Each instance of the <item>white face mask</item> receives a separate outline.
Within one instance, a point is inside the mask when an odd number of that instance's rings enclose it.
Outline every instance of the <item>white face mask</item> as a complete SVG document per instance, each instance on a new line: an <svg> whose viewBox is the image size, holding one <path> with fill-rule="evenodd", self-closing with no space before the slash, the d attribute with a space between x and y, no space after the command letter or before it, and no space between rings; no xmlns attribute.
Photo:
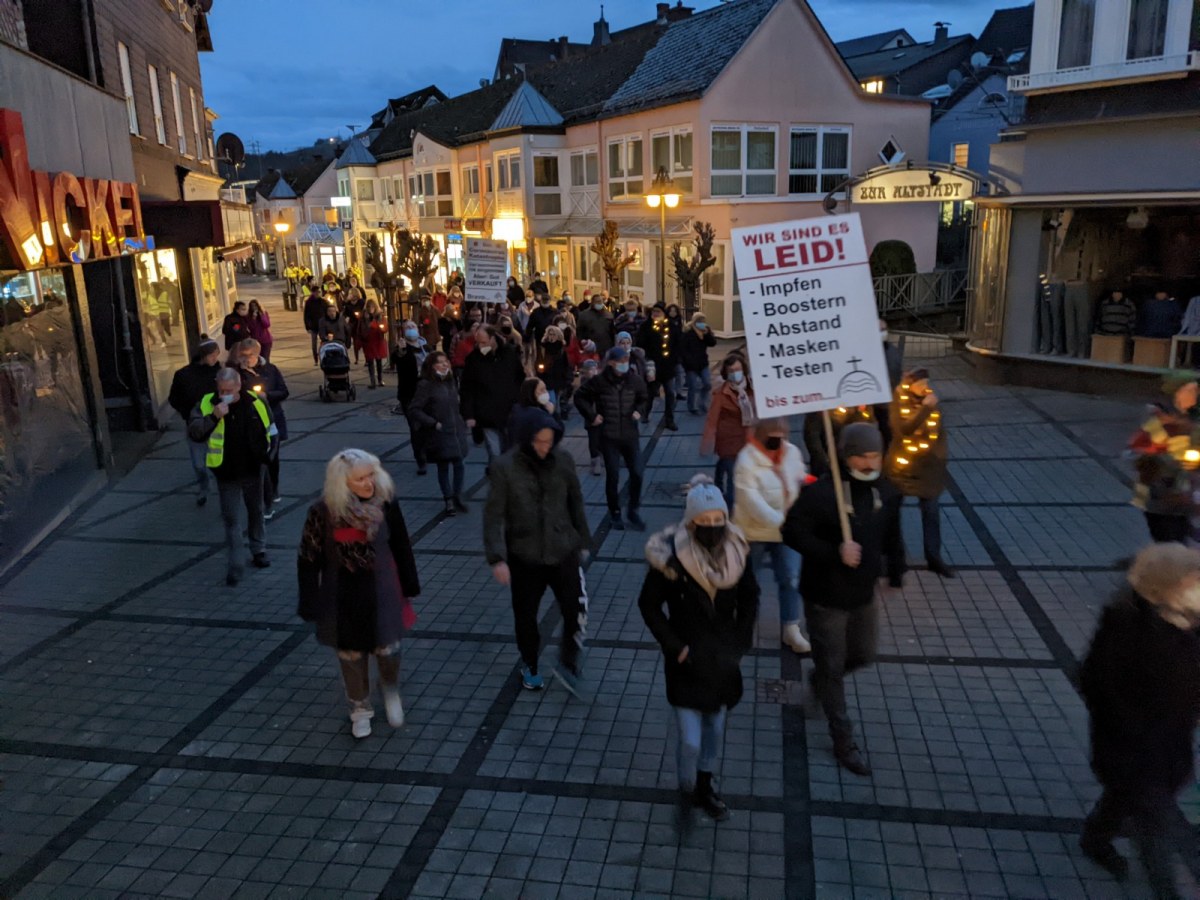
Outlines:
<svg viewBox="0 0 1200 900"><path fill-rule="evenodd" d="M491 346L480 346L480 352L485 356L493 352L494 348Z"/></svg>
<svg viewBox="0 0 1200 900"><path fill-rule="evenodd" d="M880 336L882 341L886 341L889 336L888 330L884 329L880 331Z"/></svg>
<svg viewBox="0 0 1200 900"><path fill-rule="evenodd" d="M536 395L536 399L538 403L544 406L548 406L551 402L551 398L549 392L542 392Z"/></svg>
<svg viewBox="0 0 1200 900"><path fill-rule="evenodd" d="M881 474L881 470L875 470L868 472L861 472L851 468L850 473L851 477L862 482L872 482L878 480Z"/></svg>

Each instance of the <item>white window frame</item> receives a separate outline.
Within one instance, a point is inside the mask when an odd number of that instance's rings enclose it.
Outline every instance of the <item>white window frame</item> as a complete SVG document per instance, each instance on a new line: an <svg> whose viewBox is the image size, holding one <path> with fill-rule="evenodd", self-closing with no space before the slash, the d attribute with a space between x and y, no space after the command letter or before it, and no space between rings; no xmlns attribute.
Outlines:
<svg viewBox="0 0 1200 900"><path fill-rule="evenodd" d="M561 156L555 152L538 152L533 155L533 175L531 182L533 193L533 215L562 216L562 177ZM556 184L552 185L537 185L537 163L538 159L553 159L555 163ZM538 210L538 197L552 197L557 201L558 211L548 210L542 211Z"/></svg>
<svg viewBox="0 0 1200 900"><path fill-rule="evenodd" d="M372 178L354 178L354 186L353 203L376 203L376 197L375 180ZM362 196L365 184L369 196Z"/></svg>
<svg viewBox="0 0 1200 900"><path fill-rule="evenodd" d="M521 156L520 152L498 155L494 158L498 171L498 180L497 187L499 191L519 191L521 187Z"/></svg>
<svg viewBox="0 0 1200 900"><path fill-rule="evenodd" d="M645 158L646 142L643 133L635 133L608 138L606 142L605 164L608 170L607 175L608 186L607 199L611 202L641 202L644 196L646 181L646 169ZM622 168L620 174L614 174L611 153L613 147L619 147L619 155ZM640 173L634 175L629 172L631 160L637 158L640 163ZM637 185L636 193L630 191L630 185ZM635 152L633 144L638 145ZM620 192L615 192L619 186Z"/></svg>
<svg viewBox="0 0 1200 900"><path fill-rule="evenodd" d="M187 142L183 114L181 95L178 78L175 72L169 71L169 78L172 96L174 120L177 133L177 150L181 155L190 156L187 151Z"/></svg>
<svg viewBox="0 0 1200 900"><path fill-rule="evenodd" d="M454 217L454 204L452 170L446 166L441 168L417 170L412 177L416 183L417 193L414 198L417 204L418 217ZM438 187L438 174L444 174L449 182L449 193L440 193Z"/></svg>
<svg viewBox="0 0 1200 900"><path fill-rule="evenodd" d="M775 125L743 124L716 124L710 127L710 175L709 192L711 197L729 198L748 197L773 197L779 195L778 171L779 167L779 127ZM740 153L738 169L717 169L712 163L712 134L719 133L740 133ZM774 167L770 169L752 169L748 167L749 143L749 134L769 133L773 134L774 154ZM732 176L737 175L740 179L740 188L738 192L717 193L712 190L712 178L720 176ZM757 176L764 177L768 175L772 176L774 185L773 190L748 192L747 185L749 178Z"/></svg>
<svg viewBox="0 0 1200 900"><path fill-rule="evenodd" d="M824 189L824 181L827 176L840 176L839 182L849 178L853 137L853 130L851 126L807 125L794 125L789 128L788 163L788 178L787 191L789 197L823 197L830 192ZM798 133L817 134L817 155L815 168L791 168L791 136ZM826 134L845 134L847 138L846 166L833 168L825 165L824 154ZM806 175L816 175L816 191L791 193L791 177Z"/></svg>
<svg viewBox="0 0 1200 900"><path fill-rule="evenodd" d="M196 93L194 88L189 87L191 110L192 126L197 158L203 161L204 157L204 143L202 139L202 134L199 122L199 117L196 99Z"/></svg>
<svg viewBox="0 0 1200 900"><path fill-rule="evenodd" d="M570 189L574 191L583 191L596 188L599 184L600 167L598 150L595 146L574 151L570 154L569 167ZM588 158L593 159L593 167L591 171L594 180L589 180ZM576 168L577 164L583 181L576 183Z"/></svg>
<svg viewBox="0 0 1200 900"><path fill-rule="evenodd" d="M165 123L163 115L162 100L157 68L152 64L148 64L147 69L149 80L156 137L159 144L164 146L167 144Z"/></svg>
<svg viewBox="0 0 1200 900"><path fill-rule="evenodd" d="M118 53L121 78L129 122L130 133L141 137L138 119L128 47L122 42L118 41Z"/></svg>
<svg viewBox="0 0 1200 900"><path fill-rule="evenodd" d="M483 183L484 193L490 195L495 193L494 164L490 161L483 166Z"/></svg>
<svg viewBox="0 0 1200 900"><path fill-rule="evenodd" d="M693 129L689 126L654 130L650 135L650 178L656 177L658 172L654 157L654 143L656 139L666 138L668 142L667 153L668 158L667 173L673 180L678 193L689 196L694 192L695 142ZM692 138L692 164L690 168L684 168L678 154L678 140L684 136Z"/></svg>
<svg viewBox="0 0 1200 900"><path fill-rule="evenodd" d="M462 166L460 172L460 176L462 184L462 191L464 198L481 195L480 166L476 163L473 164Z"/></svg>

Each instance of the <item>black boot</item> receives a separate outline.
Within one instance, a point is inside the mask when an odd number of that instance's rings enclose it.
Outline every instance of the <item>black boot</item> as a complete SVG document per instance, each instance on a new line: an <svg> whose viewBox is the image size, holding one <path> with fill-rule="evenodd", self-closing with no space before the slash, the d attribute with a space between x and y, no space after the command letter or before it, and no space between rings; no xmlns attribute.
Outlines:
<svg viewBox="0 0 1200 900"><path fill-rule="evenodd" d="M454 503L452 498L444 498L444 512L447 517L453 517L457 514Z"/></svg>
<svg viewBox="0 0 1200 900"><path fill-rule="evenodd" d="M674 432L679 430L676 423L673 418L665 418L664 425L664 429Z"/></svg>
<svg viewBox="0 0 1200 900"><path fill-rule="evenodd" d="M839 765L854 774L864 777L871 777L872 771L863 758L857 746L851 742L843 745L835 747L835 756Z"/></svg>
<svg viewBox="0 0 1200 900"><path fill-rule="evenodd" d="M1124 881L1129 875L1129 864L1115 848L1111 841L1101 841L1090 838L1086 833L1080 838L1080 848L1087 857L1110 873L1119 882Z"/></svg>
<svg viewBox="0 0 1200 900"><path fill-rule="evenodd" d="M712 773L708 772L698 771L694 795L694 801L696 805L717 822L728 819L729 811L725 803L716 792L712 783Z"/></svg>
<svg viewBox="0 0 1200 900"><path fill-rule="evenodd" d="M461 495L455 495L451 501L455 509L459 512L465 513L468 512L468 507L461 497Z"/></svg>
<svg viewBox="0 0 1200 900"><path fill-rule="evenodd" d="M927 560L927 567L930 572L946 579L955 578L956 574L952 568L947 565L939 558L937 557Z"/></svg>

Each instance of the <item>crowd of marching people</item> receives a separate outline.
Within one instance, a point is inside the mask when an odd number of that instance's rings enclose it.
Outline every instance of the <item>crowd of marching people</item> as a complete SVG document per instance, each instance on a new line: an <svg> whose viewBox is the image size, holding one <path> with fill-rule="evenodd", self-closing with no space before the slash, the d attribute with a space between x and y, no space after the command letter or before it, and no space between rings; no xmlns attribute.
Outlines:
<svg viewBox="0 0 1200 900"><path fill-rule="evenodd" d="M955 578L942 553L938 499L948 486L948 429L928 370L903 366L882 322L881 332L894 389L891 404L833 409L824 417L758 418L751 362L737 350L723 354L714 373L709 353L717 343L702 314L598 294L553 299L539 277L527 290L510 278L507 302L491 310L464 301L461 284L415 292L394 335L378 305L352 277L341 291L314 281L302 314L317 363L323 346L340 345L366 368L371 387L393 377L419 477L434 466L447 518L465 512L464 472L472 446L481 447L489 468L482 543L492 578L510 592L521 687L532 691L545 687L537 609L548 588L562 612L563 629L553 675L574 697L588 700L586 645L589 605L585 571L593 543L575 458L562 445L568 422L577 411L587 438L588 476L603 477L609 530L646 529L640 512L647 426L675 432L678 402L701 421L699 450L713 465L687 484L681 520L647 536L645 577L635 602L662 651L667 701L676 715L676 779L691 804L719 821L730 814L716 787L726 715L744 695L740 661L754 644L763 578L777 587L781 647L810 657L809 708L825 717L837 763L856 776L871 777L846 699L846 677L876 659L882 599L903 585L907 567L899 514L906 496L918 499L925 566L932 575ZM1122 879L1129 868L1111 842L1127 820L1158 895L1170 896L1175 855L1200 874L1200 853L1175 799L1192 774L1192 734L1200 714L1200 556L1193 531L1200 463L1196 413L1200 387L1191 373L1167 379L1164 399L1132 440L1138 495L1154 544L1132 561L1127 586L1105 614L1079 679L1092 719L1093 764L1105 792L1087 821L1080 845L1088 856ZM398 728L404 721L399 672L402 637L414 624L420 579L396 486L378 457L349 448L330 460L320 498L308 511L299 546L299 612L339 660L354 738L371 734L370 659L374 657L387 721ZM264 526L279 495L279 446L287 439L284 377L270 362L270 317L254 302L239 305L224 329L225 347L206 340L174 381L170 403L185 421L199 506L207 501L210 476L216 481L226 535L228 584L242 579L246 538L253 567L268 567Z"/></svg>

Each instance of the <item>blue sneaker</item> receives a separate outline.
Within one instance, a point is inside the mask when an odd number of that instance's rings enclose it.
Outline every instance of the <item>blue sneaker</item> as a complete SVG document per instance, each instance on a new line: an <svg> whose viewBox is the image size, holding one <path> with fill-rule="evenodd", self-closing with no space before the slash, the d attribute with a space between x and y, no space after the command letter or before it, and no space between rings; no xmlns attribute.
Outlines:
<svg viewBox="0 0 1200 900"><path fill-rule="evenodd" d="M554 673L556 677L569 692L576 698L585 702L590 702L590 698L586 692L581 671L566 666L562 663L557 663L554 668Z"/></svg>
<svg viewBox="0 0 1200 900"><path fill-rule="evenodd" d="M527 690L541 690L545 684L542 676L532 671L528 666L522 666L521 671L522 686Z"/></svg>

